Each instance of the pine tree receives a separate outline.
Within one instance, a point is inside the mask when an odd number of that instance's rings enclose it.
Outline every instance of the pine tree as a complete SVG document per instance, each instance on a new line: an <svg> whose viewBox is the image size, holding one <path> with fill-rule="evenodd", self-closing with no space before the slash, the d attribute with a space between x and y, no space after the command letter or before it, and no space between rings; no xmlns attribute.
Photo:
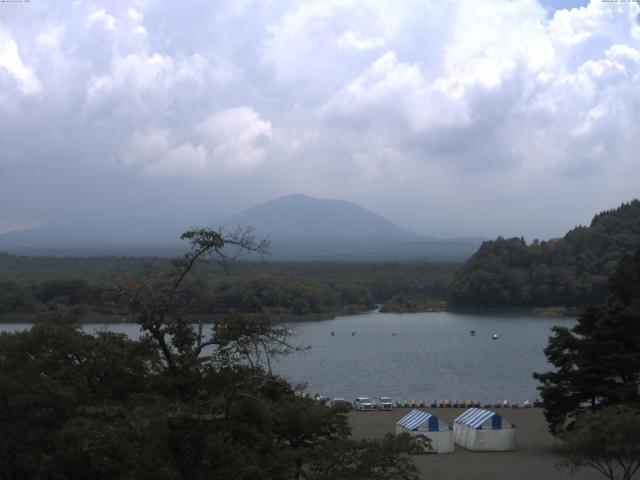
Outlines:
<svg viewBox="0 0 640 480"><path fill-rule="evenodd" d="M533 374L542 384L539 388L543 401L546 417L553 433L572 424L578 414L586 407L594 411L605 405L640 405L640 250L635 255L624 257L609 281L610 296L606 304L588 307L572 329L556 327L545 352L550 363L556 367L556 371Z"/></svg>

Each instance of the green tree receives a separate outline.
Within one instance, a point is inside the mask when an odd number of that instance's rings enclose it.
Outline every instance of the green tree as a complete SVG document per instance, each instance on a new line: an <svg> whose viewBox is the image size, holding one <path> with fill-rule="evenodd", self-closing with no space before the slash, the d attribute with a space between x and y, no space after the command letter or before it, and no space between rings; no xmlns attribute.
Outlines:
<svg viewBox="0 0 640 480"><path fill-rule="evenodd" d="M623 258L616 272L611 276L610 283L611 296L606 304L587 308L572 329L556 327L545 352L550 363L556 367L555 371L544 373L535 373L534 377L541 382L540 390L551 431L555 433L570 424L586 405L593 411L604 405L640 405L640 251L634 255Z"/></svg>
<svg viewBox="0 0 640 480"><path fill-rule="evenodd" d="M640 410L623 407L612 406L603 408L595 413L587 411L580 414L571 429L563 430L559 436L563 442L562 452L564 460L560 465L575 471L584 467L593 468L611 480L630 480L640 467Z"/></svg>
<svg viewBox="0 0 640 480"><path fill-rule="evenodd" d="M129 340L125 336L106 332L89 335L68 324L45 322L23 332L0 334L0 447L0 478L14 479L27 478L64 478L63 472L86 472L87 476L73 476L68 478L108 478L118 466L117 456L98 454L94 446L104 449L125 444L134 451L143 448L154 435L146 435L144 429L138 428L140 434L126 443L118 433L118 425L108 420L118 417L116 410L122 418L132 415L136 405L147 405L146 412L158 413L153 409L154 385L160 370L160 360L156 352L146 344ZM76 463L87 455L92 456L91 471L76 468L62 458L72 458L67 454L73 445L79 450ZM82 442L69 442L80 430L84 431ZM60 472L58 476L46 472ZM129 460L135 458L128 453Z"/></svg>
<svg viewBox="0 0 640 480"><path fill-rule="evenodd" d="M410 453L421 453L421 446L407 434L396 436L388 433L384 438L378 439L355 441L351 440L341 443L325 444L319 453L315 462L311 464L305 472L305 478L309 480L411 480L416 478L417 469L410 458Z"/></svg>
<svg viewBox="0 0 640 480"><path fill-rule="evenodd" d="M634 200L615 209L595 215L590 225L577 227L568 232L564 237L526 245L523 238L505 239L501 237L493 241L484 242L480 248L456 273L449 287L449 302L454 308L476 307L545 307L554 306L577 307L607 301L607 277L612 274L620 260L640 247L640 200Z"/></svg>

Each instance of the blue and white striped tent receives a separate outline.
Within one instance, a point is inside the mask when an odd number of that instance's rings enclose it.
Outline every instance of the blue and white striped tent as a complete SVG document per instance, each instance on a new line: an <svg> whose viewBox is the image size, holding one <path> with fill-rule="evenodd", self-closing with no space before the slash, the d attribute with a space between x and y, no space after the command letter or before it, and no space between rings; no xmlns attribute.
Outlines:
<svg viewBox="0 0 640 480"><path fill-rule="evenodd" d="M429 451L437 453L449 453L454 451L453 433L452 428L447 424L434 415L423 411L413 410L400 419L396 425L396 433L408 433L413 436L421 435L429 438L431 442Z"/></svg>
<svg viewBox="0 0 640 480"><path fill-rule="evenodd" d="M470 408L454 420L453 430L455 443L471 451L503 451L516 449L516 430L515 426L507 421L500 415L492 411L476 408Z"/></svg>

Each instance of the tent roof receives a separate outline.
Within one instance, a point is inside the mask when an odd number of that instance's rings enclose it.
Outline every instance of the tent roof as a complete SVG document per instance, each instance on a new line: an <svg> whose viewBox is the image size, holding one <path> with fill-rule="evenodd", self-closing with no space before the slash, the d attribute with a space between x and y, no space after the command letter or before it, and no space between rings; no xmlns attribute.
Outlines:
<svg viewBox="0 0 640 480"><path fill-rule="evenodd" d="M426 412L416 410L412 410L411 412L400 419L397 424L408 430L413 430L417 428L425 423L427 423L432 415Z"/></svg>
<svg viewBox="0 0 640 480"><path fill-rule="evenodd" d="M477 428L481 426L485 421L495 416L500 417L497 413L487 410L476 408L471 408L456 418L454 421L456 423L468 426L472 428Z"/></svg>

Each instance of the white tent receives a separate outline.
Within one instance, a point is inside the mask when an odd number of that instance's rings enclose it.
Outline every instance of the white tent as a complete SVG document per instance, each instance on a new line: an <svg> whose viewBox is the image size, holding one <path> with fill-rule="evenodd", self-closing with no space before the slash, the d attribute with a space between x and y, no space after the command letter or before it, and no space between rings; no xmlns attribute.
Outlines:
<svg viewBox="0 0 640 480"><path fill-rule="evenodd" d="M470 451L501 451L514 450L516 447L516 426L503 419L500 415L494 412L477 408L471 408L459 416L454 421L453 430L455 443Z"/></svg>
<svg viewBox="0 0 640 480"><path fill-rule="evenodd" d="M407 433L413 436L424 436L430 439L431 443L429 452L442 453L449 453L454 451L453 433L451 427L444 422L440 421L437 417L429 413L417 410L412 410L411 412L400 419L396 424L396 434Z"/></svg>

